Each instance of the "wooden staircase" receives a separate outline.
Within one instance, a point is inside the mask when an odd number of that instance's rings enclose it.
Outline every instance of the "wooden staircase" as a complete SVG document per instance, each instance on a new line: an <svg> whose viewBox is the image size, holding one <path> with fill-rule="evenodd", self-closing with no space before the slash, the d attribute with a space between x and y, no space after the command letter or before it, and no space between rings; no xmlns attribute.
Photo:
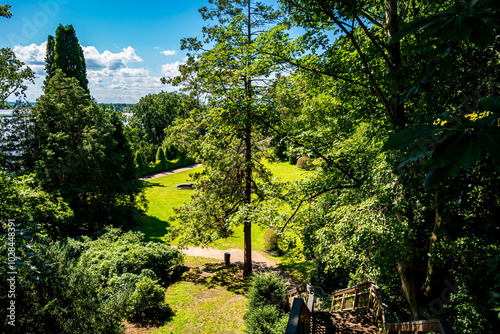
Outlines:
<svg viewBox="0 0 500 334"><path fill-rule="evenodd" d="M374 317L369 313L365 311L336 311L332 312L312 312L311 333L324 334L334 333L351 334L378 334L379 332Z"/></svg>
<svg viewBox="0 0 500 334"><path fill-rule="evenodd" d="M313 334L340 333L344 334L359 333L371 334L380 333L386 334L407 332L416 333L439 332L443 334L454 334L453 328L444 320L433 320L402 323L391 322L387 314L387 307L384 302L382 293L376 284L369 282L363 284L337 291L331 294L326 294L319 288L315 288L309 284L305 284L289 291L287 295L291 309L285 334Z"/></svg>

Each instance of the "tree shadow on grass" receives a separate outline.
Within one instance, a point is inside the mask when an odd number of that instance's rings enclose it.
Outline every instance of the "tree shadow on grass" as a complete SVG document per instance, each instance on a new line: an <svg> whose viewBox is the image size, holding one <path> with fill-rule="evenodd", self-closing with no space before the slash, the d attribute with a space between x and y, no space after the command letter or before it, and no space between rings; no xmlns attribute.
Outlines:
<svg viewBox="0 0 500 334"><path fill-rule="evenodd" d="M243 278L243 271L239 266L235 265L226 266L222 263L207 263L200 267L193 267L195 268L186 267L182 277L184 280L203 285L210 289L219 286L224 288L227 290L236 294L245 294L248 288L249 281Z"/></svg>
<svg viewBox="0 0 500 334"><path fill-rule="evenodd" d="M140 219L140 224L134 229L140 231L145 234L145 241L165 242L161 239L168 233L168 229L171 225L169 222L159 219L156 217L148 215L142 215Z"/></svg>
<svg viewBox="0 0 500 334"><path fill-rule="evenodd" d="M136 326L144 328L159 327L163 325L171 320L175 314L173 310L169 306L165 304L161 304L150 307L143 310L134 316L127 319L130 323L132 323Z"/></svg>
<svg viewBox="0 0 500 334"><path fill-rule="evenodd" d="M144 187L145 188L162 187L167 187L166 185L156 182L151 181L147 181L142 183Z"/></svg>

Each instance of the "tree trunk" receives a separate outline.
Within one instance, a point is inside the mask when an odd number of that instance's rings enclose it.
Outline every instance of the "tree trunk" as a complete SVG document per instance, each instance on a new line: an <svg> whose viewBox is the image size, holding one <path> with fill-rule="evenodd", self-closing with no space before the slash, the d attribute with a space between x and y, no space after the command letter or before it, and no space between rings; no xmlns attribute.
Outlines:
<svg viewBox="0 0 500 334"><path fill-rule="evenodd" d="M396 126L404 128L406 124L406 120L404 108L404 104L401 101L401 88L398 86L402 79L400 74L402 64L400 47L400 43L398 42L387 45L387 49L389 54L389 58L391 62L391 66L389 68L389 72L390 92L391 96L389 100L392 116ZM386 23L385 21L386 32L389 38L391 38L398 32L399 28L398 5L398 0L385 0L386 12Z"/></svg>
<svg viewBox="0 0 500 334"><path fill-rule="evenodd" d="M419 308L415 286L415 274L414 270L413 257L409 251L406 255L404 253L405 259L398 261L398 270L400 277L402 285L402 291L411 309L412 313L412 320L418 320L420 316L419 312Z"/></svg>
<svg viewBox="0 0 500 334"><path fill-rule="evenodd" d="M429 255L430 255L437 242L439 230L441 229L442 219L440 214L438 193L434 193L435 207L435 218L433 230L429 245ZM434 264L431 256L429 256L427 268L427 273L425 282L422 288L423 292L428 298L432 291L432 278L434 271Z"/></svg>
<svg viewBox="0 0 500 334"><path fill-rule="evenodd" d="M251 101L252 97L251 86L251 79L247 72L245 80L246 110L245 139L245 192L244 203L249 206L251 202L252 172L252 165L251 128L251 118L252 114L251 109ZM245 217L244 226L244 269L243 274L245 278L252 274L252 269L251 223L247 217ZM250 1L248 1L247 8L247 44L251 45L251 10ZM251 63L250 57L246 61L247 71Z"/></svg>

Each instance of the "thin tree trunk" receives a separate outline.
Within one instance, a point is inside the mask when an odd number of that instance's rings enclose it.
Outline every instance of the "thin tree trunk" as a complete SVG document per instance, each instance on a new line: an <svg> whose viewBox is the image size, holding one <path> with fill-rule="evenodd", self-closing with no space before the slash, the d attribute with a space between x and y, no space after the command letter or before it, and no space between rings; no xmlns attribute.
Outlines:
<svg viewBox="0 0 500 334"><path fill-rule="evenodd" d="M435 218L433 230L429 245L429 253L430 255L437 242L439 230L441 229L442 221L439 206L439 200L438 193L434 193L435 207ZM427 273L425 282L422 288L424 293L428 298L432 290L432 278L434 271L434 264L431 256L429 256L427 268Z"/></svg>
<svg viewBox="0 0 500 334"><path fill-rule="evenodd" d="M249 206L251 202L252 172L252 158L251 135L251 115L252 117L251 106L252 93L251 90L251 80L248 72L245 77L246 113L245 136L245 192L244 203ZM245 218L244 227L244 270L243 274L245 278L252 274L252 271L251 222L249 219ZM251 43L251 11L250 0L248 0L247 27L247 42L249 46ZM247 72L250 65L250 60L247 58Z"/></svg>
<svg viewBox="0 0 500 334"><path fill-rule="evenodd" d="M398 261L398 270L400 278L402 285L402 291L411 309L412 313L413 320L417 320L420 318L419 309L415 285L415 276L413 260L413 256L408 252L404 255L405 259Z"/></svg>
<svg viewBox="0 0 500 334"><path fill-rule="evenodd" d="M404 128L406 124L406 119L404 109L404 105L401 101L401 90L399 86L402 79L400 74L402 62L401 58L400 43L395 43L386 46L389 53L389 58L391 62L391 66L389 68L390 94L391 94L390 101L390 111L393 116L392 118L397 126L401 128ZM398 32L399 28L398 5L398 0L385 0L386 12L386 32L389 38L391 38Z"/></svg>

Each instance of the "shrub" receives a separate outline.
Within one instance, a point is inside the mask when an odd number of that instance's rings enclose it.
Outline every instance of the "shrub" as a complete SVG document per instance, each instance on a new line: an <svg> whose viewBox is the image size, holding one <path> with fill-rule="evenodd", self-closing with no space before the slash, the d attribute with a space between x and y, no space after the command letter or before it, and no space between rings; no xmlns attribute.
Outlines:
<svg viewBox="0 0 500 334"><path fill-rule="evenodd" d="M115 275L120 275L126 273L132 273L138 275L145 269L149 269L153 271L156 276L166 283L181 269L183 259L181 253L176 249L160 243L150 242L143 242L144 236L141 232L131 231L124 233L119 229L115 228L111 228L103 231L105 232L96 240L85 240L83 245L86 249L79 261L88 261L89 269L97 275L102 282L106 282Z"/></svg>
<svg viewBox="0 0 500 334"><path fill-rule="evenodd" d="M163 147L159 147L157 151L156 158L156 165L159 165L161 170L166 170L169 168L168 163L165 156L164 151L162 148Z"/></svg>
<svg viewBox="0 0 500 334"><path fill-rule="evenodd" d="M286 303L285 299L286 291L286 285L282 278L273 273L257 273L252 278L248 294L248 310L245 316L246 327L247 333L257 334L272 333L284 333L289 315L285 312Z"/></svg>
<svg viewBox="0 0 500 334"><path fill-rule="evenodd" d="M22 254L24 261L17 265L16 308L15 327L3 323L3 328L9 328L10 333L42 333L122 333L120 314L111 308L104 295L100 293L100 285L97 279L85 267L76 265L77 261L71 256L71 252L68 246L61 243L47 242L30 245L30 253Z"/></svg>
<svg viewBox="0 0 500 334"><path fill-rule="evenodd" d="M146 174L146 167L143 160L142 156L138 150L135 154L135 159L134 159L137 170L137 173L140 175L144 175L145 172Z"/></svg>
<svg viewBox="0 0 500 334"><path fill-rule="evenodd" d="M311 159L305 155L297 160L297 165L296 163L297 168L302 169L309 170L311 166Z"/></svg>
<svg viewBox="0 0 500 334"><path fill-rule="evenodd" d="M144 276L136 283L134 292L130 295L127 316L129 319L137 321L137 319L142 319L146 314L146 310L157 307L164 301L164 296L165 290L154 280L146 276Z"/></svg>
<svg viewBox="0 0 500 334"><path fill-rule="evenodd" d="M266 305L275 305L281 310L285 310L285 305L286 285L282 278L276 274L272 273L257 273L252 278L251 286L250 286L248 294L249 304L249 310L257 308Z"/></svg>
<svg viewBox="0 0 500 334"><path fill-rule="evenodd" d="M246 332L250 334L281 334L285 332L288 320L288 315L274 305L266 305L247 313L245 317L246 323Z"/></svg>
<svg viewBox="0 0 500 334"><path fill-rule="evenodd" d="M264 251L269 252L274 252L278 251L278 237L274 228L270 228L265 232L264 237Z"/></svg>
<svg viewBox="0 0 500 334"><path fill-rule="evenodd" d="M290 154L288 161L290 165L296 165L297 161L297 158L295 156L291 155Z"/></svg>

